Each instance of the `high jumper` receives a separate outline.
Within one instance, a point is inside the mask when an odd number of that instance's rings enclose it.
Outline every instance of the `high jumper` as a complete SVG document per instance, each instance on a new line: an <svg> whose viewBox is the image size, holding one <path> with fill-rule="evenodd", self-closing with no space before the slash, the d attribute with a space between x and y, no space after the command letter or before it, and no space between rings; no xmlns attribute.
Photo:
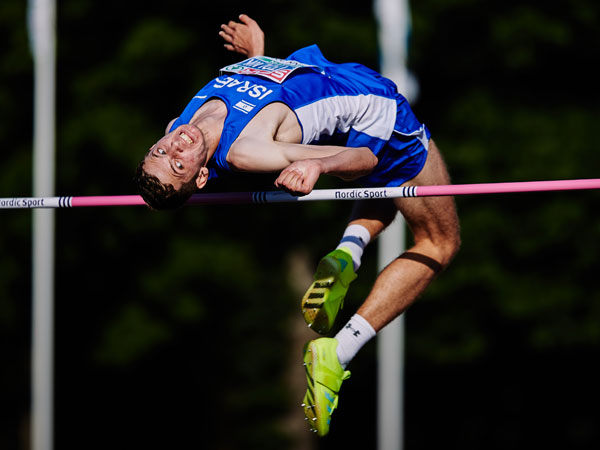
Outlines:
<svg viewBox="0 0 600 450"><path fill-rule="evenodd" d="M378 73L358 63L335 64L326 59L316 45L298 50L283 60L264 57L264 35L258 24L246 15L241 15L238 22L232 21L222 26L220 32L226 47L247 57L245 61L221 69L221 75L209 82L193 97L180 115L168 124L165 135L152 146L138 167L137 178L142 196L152 208L160 209L180 206L215 177L225 177L237 172L278 173L275 186L295 195L310 194L321 175L330 175L368 187L388 187L450 184L450 179L441 155L426 126L415 117L406 99L398 92L395 84ZM319 261L313 282L301 301L302 313L309 326L321 335L329 333L351 282L356 278L365 246L385 229L400 211L414 235L414 246L399 256L379 274L370 293L358 310L333 338L323 337L307 342L304 353L308 387L303 404L310 428L321 436L328 433L332 412L337 406L340 387L350 374L346 367L363 345L412 304L436 276L447 267L460 246L459 223L453 198L448 196L357 201L339 245Z"/></svg>

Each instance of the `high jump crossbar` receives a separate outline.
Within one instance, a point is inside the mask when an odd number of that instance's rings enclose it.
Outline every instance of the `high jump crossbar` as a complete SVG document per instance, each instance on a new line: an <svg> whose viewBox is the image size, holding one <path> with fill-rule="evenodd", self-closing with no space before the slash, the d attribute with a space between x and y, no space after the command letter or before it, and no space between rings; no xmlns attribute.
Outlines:
<svg viewBox="0 0 600 450"><path fill-rule="evenodd" d="M282 191L216 193L194 194L185 205L273 203L283 203L307 201L378 199L444 196L537 192L600 189L600 179L573 179L565 180L489 183L390 187L327 189L315 190L306 195L298 196ZM140 195L117 195L115 196L77 196L0 198L0 209L62 208L79 207L125 206L145 205Z"/></svg>

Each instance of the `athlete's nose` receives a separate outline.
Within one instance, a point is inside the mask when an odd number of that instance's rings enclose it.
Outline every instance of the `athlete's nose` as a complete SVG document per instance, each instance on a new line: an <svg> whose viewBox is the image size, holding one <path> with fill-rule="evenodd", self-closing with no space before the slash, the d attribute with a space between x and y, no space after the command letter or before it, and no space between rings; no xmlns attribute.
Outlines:
<svg viewBox="0 0 600 450"><path fill-rule="evenodd" d="M180 153L184 151L182 147L178 141L177 140L173 140L169 143L171 144L168 146L170 152L174 154L176 154Z"/></svg>

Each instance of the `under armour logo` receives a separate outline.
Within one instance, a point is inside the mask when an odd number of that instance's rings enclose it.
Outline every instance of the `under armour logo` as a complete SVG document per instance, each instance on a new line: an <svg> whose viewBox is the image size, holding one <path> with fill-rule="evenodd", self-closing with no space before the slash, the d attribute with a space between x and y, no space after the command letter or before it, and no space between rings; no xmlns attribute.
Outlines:
<svg viewBox="0 0 600 450"><path fill-rule="evenodd" d="M360 336L360 331L353 328L351 323L349 323L344 327L347 329L353 330L351 331L354 333L352 333L356 338L359 334Z"/></svg>

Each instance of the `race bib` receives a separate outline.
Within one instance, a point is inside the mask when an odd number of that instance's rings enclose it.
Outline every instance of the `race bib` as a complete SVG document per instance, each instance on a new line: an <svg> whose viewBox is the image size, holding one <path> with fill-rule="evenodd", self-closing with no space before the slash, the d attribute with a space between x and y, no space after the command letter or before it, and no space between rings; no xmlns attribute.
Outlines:
<svg viewBox="0 0 600 450"><path fill-rule="evenodd" d="M256 75L276 82L280 84L293 72L300 69L311 69L323 73L322 69L318 66L305 64L295 61L262 56L250 58L238 63L233 64L220 69L220 74L229 73L234 73L246 75Z"/></svg>

